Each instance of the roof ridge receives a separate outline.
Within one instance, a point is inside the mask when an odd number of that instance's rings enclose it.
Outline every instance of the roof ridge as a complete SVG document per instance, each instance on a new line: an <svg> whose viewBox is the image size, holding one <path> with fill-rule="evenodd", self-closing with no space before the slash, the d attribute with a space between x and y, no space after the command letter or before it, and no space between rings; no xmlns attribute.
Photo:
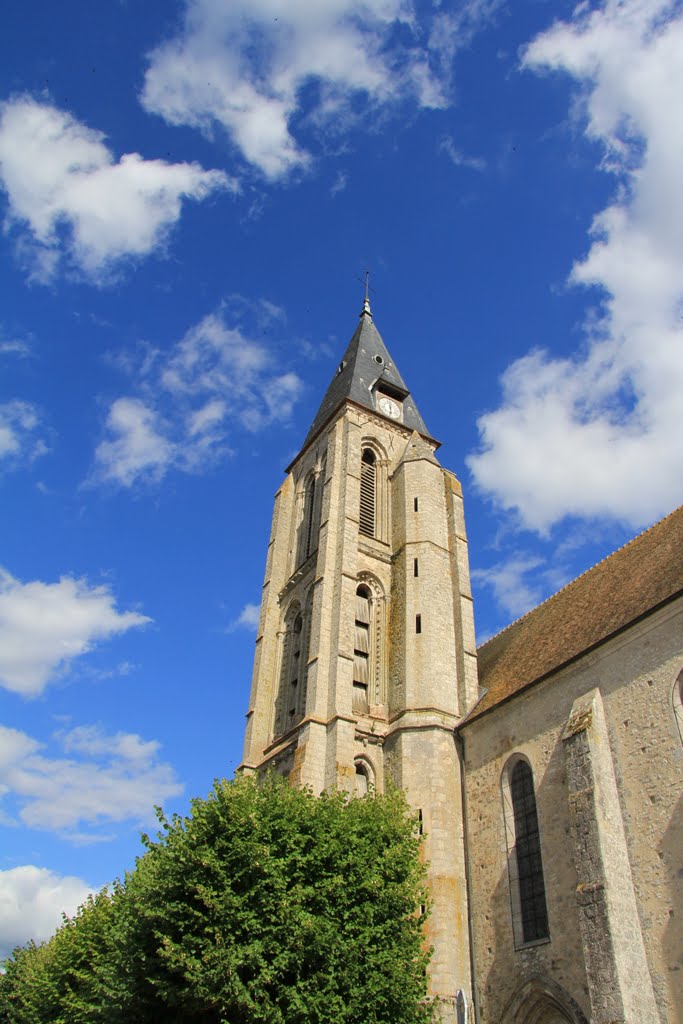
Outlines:
<svg viewBox="0 0 683 1024"><path fill-rule="evenodd" d="M481 650L494 640L555 599L601 565L613 558L621 552L641 539L645 534L649 533L683 509L683 504L673 510L665 516L650 525L620 546L586 569L552 594L488 638L477 650Z"/></svg>

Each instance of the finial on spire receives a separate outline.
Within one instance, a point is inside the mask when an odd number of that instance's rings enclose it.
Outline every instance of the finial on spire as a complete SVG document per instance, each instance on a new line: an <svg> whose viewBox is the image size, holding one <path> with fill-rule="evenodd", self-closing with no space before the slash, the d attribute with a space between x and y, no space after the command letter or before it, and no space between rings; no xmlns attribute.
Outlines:
<svg viewBox="0 0 683 1024"><path fill-rule="evenodd" d="M372 317L369 296L370 289L369 284L369 270L365 269L365 294L363 308L361 313L361 317L367 314L371 319Z"/></svg>

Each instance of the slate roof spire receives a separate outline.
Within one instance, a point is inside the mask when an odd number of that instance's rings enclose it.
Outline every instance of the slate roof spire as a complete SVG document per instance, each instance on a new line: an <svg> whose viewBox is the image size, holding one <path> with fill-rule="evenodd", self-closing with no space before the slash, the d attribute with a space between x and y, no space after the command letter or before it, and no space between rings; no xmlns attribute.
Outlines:
<svg viewBox="0 0 683 1024"><path fill-rule="evenodd" d="M377 403L378 395L386 395L400 403L402 414L399 422L407 428L433 440L418 410L412 395L390 355L379 332L374 323L366 284L365 300L360 315L360 321L321 403L304 443L304 448L345 401L349 400L378 414L383 415Z"/></svg>

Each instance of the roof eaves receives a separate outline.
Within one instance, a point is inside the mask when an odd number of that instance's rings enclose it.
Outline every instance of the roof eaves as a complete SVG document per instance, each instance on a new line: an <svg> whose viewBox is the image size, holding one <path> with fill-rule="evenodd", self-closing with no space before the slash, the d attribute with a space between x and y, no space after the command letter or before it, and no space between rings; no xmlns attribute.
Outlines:
<svg viewBox="0 0 683 1024"><path fill-rule="evenodd" d="M644 536L659 527L669 519L680 511L679 507L661 519L657 521L592 565L537 605L488 638L476 651L482 651L492 642L530 617L536 615L541 609L554 602L568 591L581 583L587 575L593 572L600 566L613 559L625 550L635 544Z"/></svg>
<svg viewBox="0 0 683 1024"><path fill-rule="evenodd" d="M491 691L486 689L474 706L461 721L460 726L467 724L475 719L483 717L490 712L502 706L532 687L546 680L590 653L669 604L673 602L683 595L683 589L679 589L656 604L629 620L623 623L617 628L580 651L553 666L543 673L521 684L518 688L506 693L497 700L477 711L479 705L485 702L486 698Z"/></svg>

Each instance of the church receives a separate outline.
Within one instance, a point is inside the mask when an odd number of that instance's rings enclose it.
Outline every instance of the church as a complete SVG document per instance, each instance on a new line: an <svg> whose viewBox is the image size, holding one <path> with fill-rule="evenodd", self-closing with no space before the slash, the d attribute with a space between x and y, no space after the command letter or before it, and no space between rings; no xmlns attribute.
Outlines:
<svg viewBox="0 0 683 1024"><path fill-rule="evenodd" d="M263 589L242 771L274 770L316 792L337 786L352 792L382 791L389 780L405 791L423 830L433 907L426 933L433 950L429 983L443 1024L683 1024L683 507L661 521L476 649L462 487L455 475L439 465L435 441L373 321L367 297L358 324L300 450L276 495Z"/></svg>

